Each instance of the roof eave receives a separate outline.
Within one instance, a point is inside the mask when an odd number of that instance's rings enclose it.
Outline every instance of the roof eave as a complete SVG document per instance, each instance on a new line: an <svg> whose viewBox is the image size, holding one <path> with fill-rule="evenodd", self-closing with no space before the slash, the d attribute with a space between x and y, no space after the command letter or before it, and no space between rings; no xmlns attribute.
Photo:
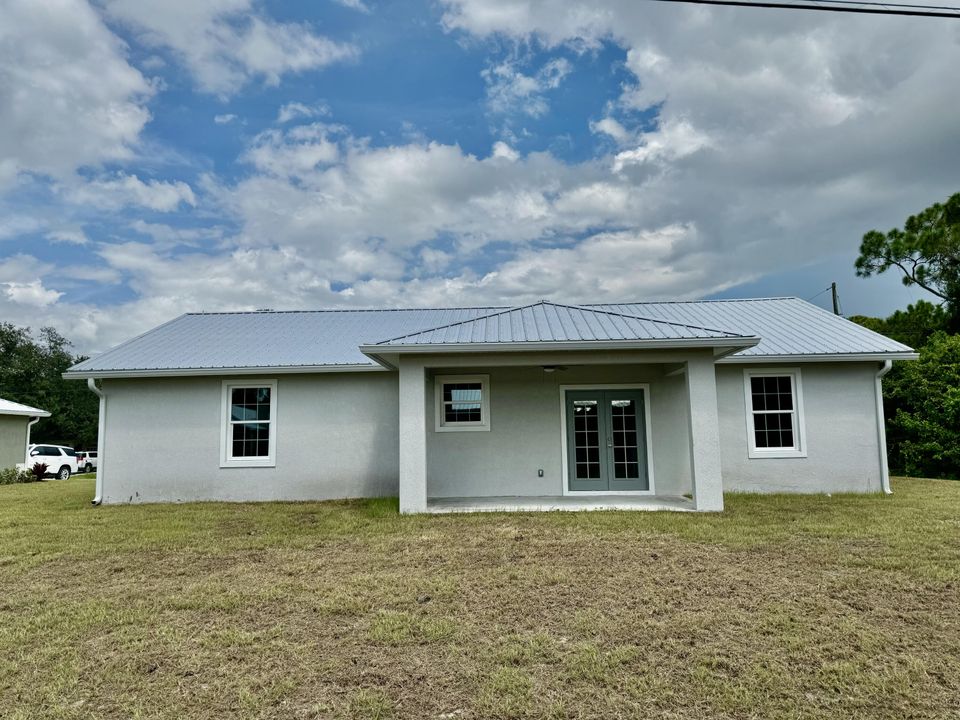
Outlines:
<svg viewBox="0 0 960 720"><path fill-rule="evenodd" d="M891 352L837 353L789 354L741 355L733 354L717 360L718 363L731 364L750 364L780 362L859 362L894 360L915 360L919 358L919 354L912 351L895 351Z"/></svg>
<svg viewBox="0 0 960 720"><path fill-rule="evenodd" d="M223 368L216 367L204 368L136 369L112 370L87 370L63 373L62 377L67 380L104 379L122 379L209 376L235 376L317 373L336 373L382 371L386 369L378 364L356 364L322 365L235 367Z"/></svg>
<svg viewBox="0 0 960 720"><path fill-rule="evenodd" d="M731 348L736 351L755 346L760 342L760 338L755 336L741 336L726 338L687 338L639 340L585 341L545 341L502 343L471 343L360 345L360 351L372 358L382 354L437 354L516 352L563 351L620 350L718 348L726 349Z"/></svg>
<svg viewBox="0 0 960 720"><path fill-rule="evenodd" d="M46 418L51 416L50 412L37 409L30 409L33 411L16 411L12 410L6 411L0 411L0 415L8 416L29 417Z"/></svg>

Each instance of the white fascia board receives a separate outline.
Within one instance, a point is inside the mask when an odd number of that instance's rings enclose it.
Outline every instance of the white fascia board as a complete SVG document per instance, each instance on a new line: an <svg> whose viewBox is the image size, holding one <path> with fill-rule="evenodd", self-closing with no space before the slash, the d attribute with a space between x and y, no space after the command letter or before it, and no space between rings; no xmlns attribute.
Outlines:
<svg viewBox="0 0 960 720"><path fill-rule="evenodd" d="M33 409L29 410L10 410L0 411L0 415L7 416L33 417L40 418L46 418L51 416L51 412L44 411L37 409Z"/></svg>
<svg viewBox="0 0 960 720"><path fill-rule="evenodd" d="M915 352L893 352L881 353L842 353L755 355L730 355L717 360L717 364L758 364L776 362L846 362L900 360L915 360L919 358L919 354Z"/></svg>
<svg viewBox="0 0 960 720"><path fill-rule="evenodd" d="M79 372L64 372L61 377L68 380L75 379L145 378L211 376L236 376L259 375L332 373L367 372L383 372L387 368L371 364L348 364L344 365L240 367L224 368L203 368L123 370L102 371L94 370L87 370Z"/></svg>
<svg viewBox="0 0 960 720"><path fill-rule="evenodd" d="M681 339L598 341L540 341L505 343L492 342L486 343L459 343L388 345L361 345L360 351L371 357L384 353L417 353L421 354L460 353L532 352L562 350L570 351L597 350L635 350L658 349L713 348L733 348L740 350L755 346L760 342L760 338L744 336L731 338L699 338Z"/></svg>

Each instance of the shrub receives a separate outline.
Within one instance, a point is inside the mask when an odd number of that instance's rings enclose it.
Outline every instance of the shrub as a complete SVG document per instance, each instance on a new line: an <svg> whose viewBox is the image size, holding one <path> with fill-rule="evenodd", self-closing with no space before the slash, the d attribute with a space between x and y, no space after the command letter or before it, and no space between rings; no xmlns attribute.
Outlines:
<svg viewBox="0 0 960 720"><path fill-rule="evenodd" d="M0 485L14 484L32 482L34 481L34 475L29 471L25 469L10 468L0 470Z"/></svg>
<svg viewBox="0 0 960 720"><path fill-rule="evenodd" d="M48 470L48 464L40 462L37 462L32 466L31 471L36 481L42 481L44 477Z"/></svg>

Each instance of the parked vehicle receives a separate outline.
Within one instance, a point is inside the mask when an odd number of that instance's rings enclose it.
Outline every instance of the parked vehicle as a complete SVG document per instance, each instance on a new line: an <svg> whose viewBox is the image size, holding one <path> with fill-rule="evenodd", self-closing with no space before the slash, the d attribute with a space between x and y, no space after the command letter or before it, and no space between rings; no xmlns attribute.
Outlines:
<svg viewBox="0 0 960 720"><path fill-rule="evenodd" d="M97 469L98 463L98 452L95 450L91 451L78 451L76 455L78 472L89 473Z"/></svg>
<svg viewBox="0 0 960 720"><path fill-rule="evenodd" d="M66 480L73 474L77 472L77 458L74 449L66 446L31 444L29 447L27 469L31 468L36 462L45 463L48 467L47 476Z"/></svg>

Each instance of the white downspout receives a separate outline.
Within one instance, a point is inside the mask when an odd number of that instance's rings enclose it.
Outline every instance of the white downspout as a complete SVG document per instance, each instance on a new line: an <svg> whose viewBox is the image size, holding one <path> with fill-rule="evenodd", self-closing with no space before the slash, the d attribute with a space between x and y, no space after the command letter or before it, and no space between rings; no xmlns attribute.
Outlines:
<svg viewBox="0 0 960 720"><path fill-rule="evenodd" d="M892 494L890 483L888 463L882 388L882 378L892 369L892 361L888 359L883 364L875 377L875 392L877 412L877 427L880 458L881 480L882 491L887 495Z"/></svg>
<svg viewBox="0 0 960 720"><path fill-rule="evenodd" d="M88 389L98 396L99 400L97 462L95 485L95 496L91 503L94 505L100 505L102 501L103 491L104 462L105 460L104 449L106 430L106 396L102 389L98 388L94 378L88 378L87 383Z"/></svg>
<svg viewBox="0 0 960 720"><path fill-rule="evenodd" d="M34 417L28 421L26 429L26 442L24 460L25 467L29 470L29 450L31 435L31 428L42 418L38 417Z"/></svg>

